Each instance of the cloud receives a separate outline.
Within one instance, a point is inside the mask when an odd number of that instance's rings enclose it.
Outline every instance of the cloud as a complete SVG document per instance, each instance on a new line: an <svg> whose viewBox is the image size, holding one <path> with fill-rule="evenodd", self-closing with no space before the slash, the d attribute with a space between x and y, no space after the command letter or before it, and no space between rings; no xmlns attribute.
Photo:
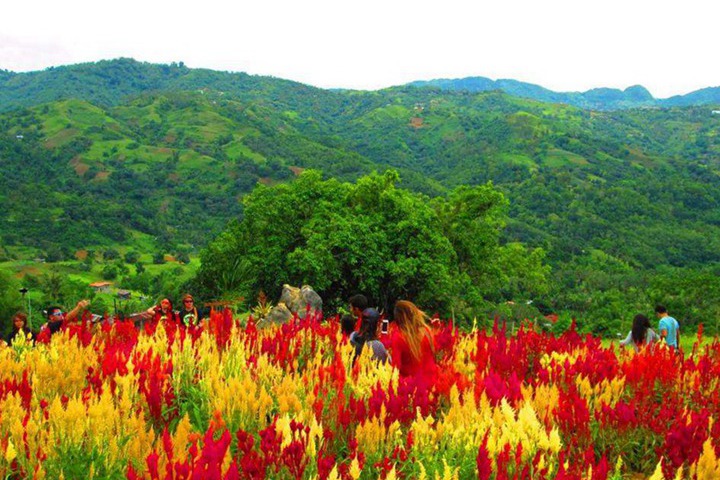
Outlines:
<svg viewBox="0 0 720 480"><path fill-rule="evenodd" d="M45 68L52 65L58 65L72 62L73 54L58 44L50 41L46 41L13 37L0 34L0 69L10 70L16 72L38 70Z"/></svg>

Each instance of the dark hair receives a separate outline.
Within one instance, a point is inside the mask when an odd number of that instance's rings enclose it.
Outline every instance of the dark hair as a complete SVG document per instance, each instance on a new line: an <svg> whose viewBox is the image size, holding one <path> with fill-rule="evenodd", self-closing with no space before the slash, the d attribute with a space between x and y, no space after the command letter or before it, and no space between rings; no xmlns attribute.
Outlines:
<svg viewBox="0 0 720 480"><path fill-rule="evenodd" d="M359 309L364 310L368 308L368 300L363 294L357 294L350 297L349 302L351 306Z"/></svg>
<svg viewBox="0 0 720 480"><path fill-rule="evenodd" d="M46 317L48 317L49 318L53 312L53 311L58 310L62 311L62 307L55 305L51 306L49 306L45 311Z"/></svg>
<svg viewBox="0 0 720 480"><path fill-rule="evenodd" d="M27 316L24 312L20 311L19 311L14 314L12 318L13 325L16 319L21 319L23 322L23 328L27 327Z"/></svg>
<svg viewBox="0 0 720 480"><path fill-rule="evenodd" d="M161 310L162 310L162 305L163 301L167 301L169 304L169 311L172 312L174 311L173 304L173 303L169 298L165 297L166 298L162 298L158 303L157 308Z"/></svg>
<svg viewBox="0 0 720 480"><path fill-rule="evenodd" d="M655 312L659 314L663 313L667 313L667 309L662 305L657 305L655 308Z"/></svg>
<svg viewBox="0 0 720 480"><path fill-rule="evenodd" d="M650 322L648 318L641 314L639 314L634 317L633 324L631 332L632 339L635 344L639 345L645 342L647 334L647 331L650 327Z"/></svg>
<svg viewBox="0 0 720 480"><path fill-rule="evenodd" d="M356 319L352 315L346 314L341 317L340 323L342 332L347 335L351 334L354 330Z"/></svg>

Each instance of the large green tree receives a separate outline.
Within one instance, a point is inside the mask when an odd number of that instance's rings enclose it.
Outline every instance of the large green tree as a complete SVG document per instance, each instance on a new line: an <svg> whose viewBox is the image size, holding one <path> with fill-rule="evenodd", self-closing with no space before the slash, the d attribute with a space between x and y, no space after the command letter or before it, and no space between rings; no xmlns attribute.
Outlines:
<svg viewBox="0 0 720 480"><path fill-rule="evenodd" d="M311 284L331 307L342 305L351 294L361 292L383 307L389 309L397 298L411 299L429 311L461 314L489 306L489 301L495 302L518 295L527 297L544 290L548 269L542 264L543 250L529 251L519 244L499 245L499 234L504 225L506 202L503 195L490 185L458 188L446 198L430 198L397 187L399 175L393 170L360 178L355 184L323 179L318 171L305 171L293 182L269 187L260 185L244 199L244 218L231 225L203 251L196 285L205 295L213 297L241 295L252 300L261 290L276 299L283 284Z"/></svg>

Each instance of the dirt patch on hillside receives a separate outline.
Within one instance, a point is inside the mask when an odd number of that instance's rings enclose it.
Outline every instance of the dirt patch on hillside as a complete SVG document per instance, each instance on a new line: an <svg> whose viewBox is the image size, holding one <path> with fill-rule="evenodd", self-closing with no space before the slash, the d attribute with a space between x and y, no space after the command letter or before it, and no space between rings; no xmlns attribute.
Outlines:
<svg viewBox="0 0 720 480"><path fill-rule="evenodd" d="M289 168L295 176L299 176L305 169L301 167L294 166L290 166Z"/></svg>
<svg viewBox="0 0 720 480"><path fill-rule="evenodd" d="M82 162L81 158L78 155L69 162L70 166L74 169L75 173L80 177L82 177L86 174L90 167L90 166Z"/></svg>
<svg viewBox="0 0 720 480"><path fill-rule="evenodd" d="M257 181L260 183L266 186L270 186L274 184L273 180L271 178L267 177L262 177Z"/></svg>
<svg viewBox="0 0 720 480"><path fill-rule="evenodd" d="M88 251L86 250L77 250L74 255L76 259L80 260L84 260L86 259L88 255Z"/></svg>
<svg viewBox="0 0 720 480"><path fill-rule="evenodd" d="M102 172L98 172L95 176L94 180L97 181L105 181L109 178L110 174L110 172L104 171Z"/></svg>
<svg viewBox="0 0 720 480"><path fill-rule="evenodd" d="M422 118L418 117L412 117L410 121L410 125L415 128L420 128L424 126L424 121Z"/></svg>
<svg viewBox="0 0 720 480"><path fill-rule="evenodd" d="M75 135L80 133L78 129L74 128L67 128L60 131L51 137L47 138L45 141L44 146L49 149L53 149L58 147L61 145L66 143L72 139Z"/></svg>
<svg viewBox="0 0 720 480"><path fill-rule="evenodd" d="M41 274L42 270L37 267L31 266L25 266L16 273L15 276L16 278L21 279L25 277L27 275L31 275L36 276Z"/></svg>
<svg viewBox="0 0 720 480"><path fill-rule="evenodd" d="M165 254L163 258L164 258L165 262L176 262L176 258L172 255L168 254Z"/></svg>

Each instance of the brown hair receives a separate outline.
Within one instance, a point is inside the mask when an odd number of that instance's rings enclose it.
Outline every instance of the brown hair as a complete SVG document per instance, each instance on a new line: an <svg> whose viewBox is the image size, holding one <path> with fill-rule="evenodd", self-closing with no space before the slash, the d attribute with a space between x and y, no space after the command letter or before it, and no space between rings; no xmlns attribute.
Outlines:
<svg viewBox="0 0 720 480"><path fill-rule="evenodd" d="M425 320L427 315L411 302L404 300L400 300L396 302L394 310L394 321L399 328L408 344L413 357L418 361L421 356L421 347L423 338L427 337L430 341L431 348L433 348L432 338L429 327Z"/></svg>
<svg viewBox="0 0 720 480"><path fill-rule="evenodd" d="M21 319L23 322L23 328L27 327L27 315L24 313L19 311L12 318L13 324L16 319Z"/></svg>

